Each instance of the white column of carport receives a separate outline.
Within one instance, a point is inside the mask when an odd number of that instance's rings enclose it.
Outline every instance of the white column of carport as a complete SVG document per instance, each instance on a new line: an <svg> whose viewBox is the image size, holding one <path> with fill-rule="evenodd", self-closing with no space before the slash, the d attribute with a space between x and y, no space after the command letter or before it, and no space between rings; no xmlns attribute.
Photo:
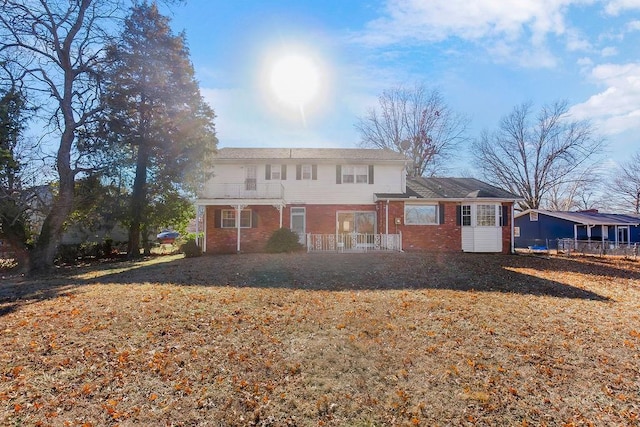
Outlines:
<svg viewBox="0 0 640 427"><path fill-rule="evenodd" d="M577 233L578 225L576 224L574 224L574 250L576 250L578 249L577 238Z"/></svg>

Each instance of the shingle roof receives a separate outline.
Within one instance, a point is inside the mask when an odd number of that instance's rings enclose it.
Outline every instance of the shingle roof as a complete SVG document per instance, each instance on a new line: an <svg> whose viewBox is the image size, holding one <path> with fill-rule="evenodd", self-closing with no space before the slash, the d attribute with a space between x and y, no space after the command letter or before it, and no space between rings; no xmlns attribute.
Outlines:
<svg viewBox="0 0 640 427"><path fill-rule="evenodd" d="M320 160L325 159L363 160L382 161L405 161L404 155L390 150L376 149L336 148L236 148L226 147L218 150L215 156L216 159L236 159L240 160L245 159L259 160L278 159L305 159L309 160L314 159Z"/></svg>
<svg viewBox="0 0 640 427"><path fill-rule="evenodd" d="M529 212L538 212L539 214L546 215L569 221L583 225L640 225L640 216L635 215L608 213L601 213L593 211L574 212L568 211L551 211L536 209L532 209L516 214L516 218L529 214Z"/></svg>
<svg viewBox="0 0 640 427"><path fill-rule="evenodd" d="M521 197L499 188L474 178L428 178L420 177L418 178L407 178L407 191L412 191L422 198L433 199L446 199L485 198L508 199L512 200L521 198Z"/></svg>

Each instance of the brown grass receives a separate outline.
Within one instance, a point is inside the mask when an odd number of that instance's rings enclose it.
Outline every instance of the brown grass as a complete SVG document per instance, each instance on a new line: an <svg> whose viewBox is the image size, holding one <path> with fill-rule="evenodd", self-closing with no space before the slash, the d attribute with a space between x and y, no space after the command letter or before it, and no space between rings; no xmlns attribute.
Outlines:
<svg viewBox="0 0 640 427"><path fill-rule="evenodd" d="M622 260L465 254L406 254L255 255L223 256L184 259L179 256L158 257L139 263L121 263L64 270L51 279L6 279L0 286L0 425L96 426L101 425L325 426L450 425L640 425L640 262Z"/></svg>

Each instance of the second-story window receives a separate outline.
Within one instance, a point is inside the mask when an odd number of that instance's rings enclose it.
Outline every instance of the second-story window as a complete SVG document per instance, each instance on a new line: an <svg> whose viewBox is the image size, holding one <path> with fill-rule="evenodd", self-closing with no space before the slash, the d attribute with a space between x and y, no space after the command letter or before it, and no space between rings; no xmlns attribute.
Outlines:
<svg viewBox="0 0 640 427"><path fill-rule="evenodd" d="M344 165L342 168L342 183L368 183L368 167L365 165Z"/></svg>
<svg viewBox="0 0 640 427"><path fill-rule="evenodd" d="M296 167L296 180L317 180L317 164L297 164Z"/></svg>
<svg viewBox="0 0 640 427"><path fill-rule="evenodd" d="M265 180L286 180L286 165L276 164L267 164L265 168Z"/></svg>
<svg viewBox="0 0 640 427"><path fill-rule="evenodd" d="M309 164L303 164L301 168L301 179L304 180L311 180L312 178L312 166Z"/></svg>

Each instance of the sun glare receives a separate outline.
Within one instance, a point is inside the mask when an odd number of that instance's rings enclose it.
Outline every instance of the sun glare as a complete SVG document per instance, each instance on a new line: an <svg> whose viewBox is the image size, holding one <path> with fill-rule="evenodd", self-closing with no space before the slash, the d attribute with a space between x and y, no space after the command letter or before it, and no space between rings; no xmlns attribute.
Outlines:
<svg viewBox="0 0 640 427"><path fill-rule="evenodd" d="M301 109L315 98L318 93L320 78L317 66L309 58L302 56L292 56L294 55L281 58L274 63L271 70L270 81L271 88L278 100L292 108Z"/></svg>

